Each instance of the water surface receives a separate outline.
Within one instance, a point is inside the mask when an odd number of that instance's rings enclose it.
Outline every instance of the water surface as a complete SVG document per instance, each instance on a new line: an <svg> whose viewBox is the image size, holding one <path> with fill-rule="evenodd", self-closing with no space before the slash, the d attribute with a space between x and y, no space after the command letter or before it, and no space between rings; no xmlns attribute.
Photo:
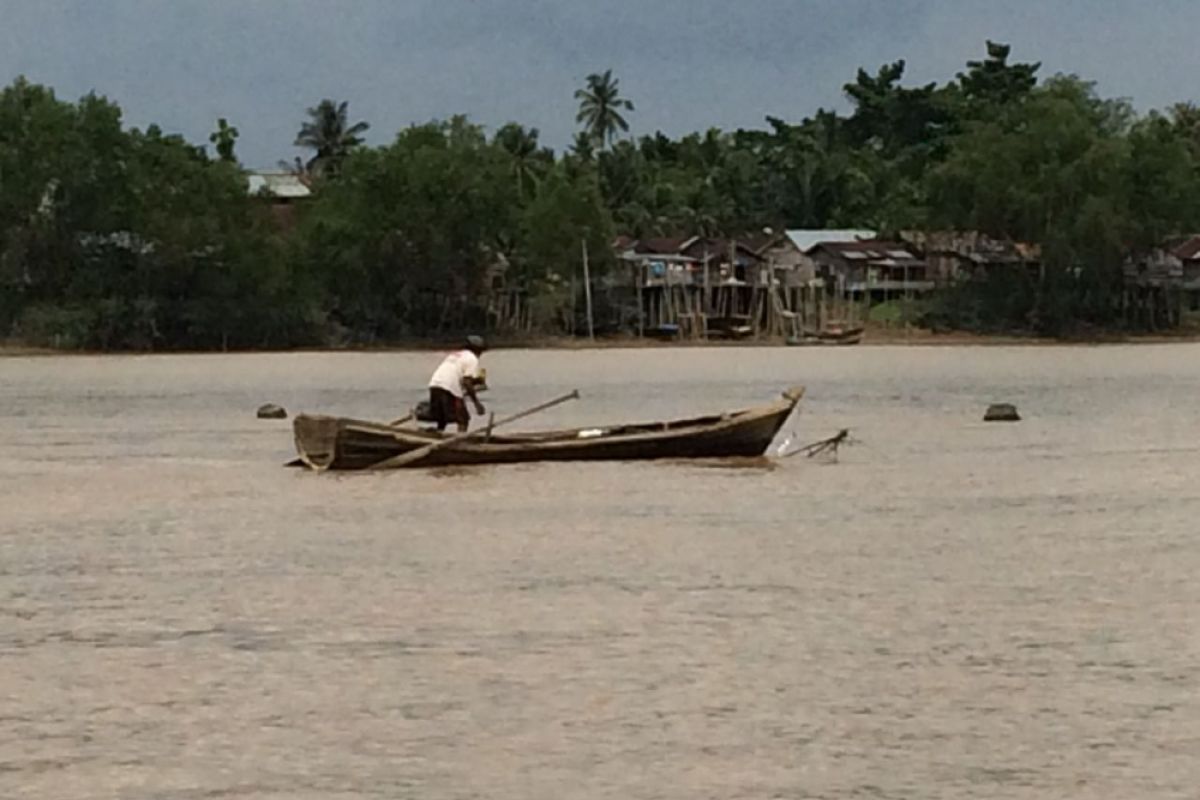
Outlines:
<svg viewBox="0 0 1200 800"><path fill-rule="evenodd" d="M0 796L30 798L513 798L1193 798L1200 772L1200 346L1089 348L741 348L488 353L489 406L502 416L578 387L584 398L519 424L528 428L622 422L706 413L769 401L790 383L806 383L809 396L782 436L804 444L848 427L861 443L842 450L838 463L792 458L769 470L674 464L558 464L356 475L316 475L279 467L292 454L289 422L255 420L259 403L382 419L399 416L420 396L435 354L358 354L0 359ZM980 421L989 401L1016 402L1026 419L1011 426Z"/></svg>

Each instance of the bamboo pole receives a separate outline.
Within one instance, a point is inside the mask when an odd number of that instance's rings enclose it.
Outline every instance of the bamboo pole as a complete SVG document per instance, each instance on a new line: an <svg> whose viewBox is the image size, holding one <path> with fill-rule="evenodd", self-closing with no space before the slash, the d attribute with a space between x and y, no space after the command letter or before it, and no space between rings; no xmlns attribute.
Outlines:
<svg viewBox="0 0 1200 800"><path fill-rule="evenodd" d="M587 243L586 239L582 239L582 260L584 281L586 308L589 340L594 341L595 337L594 332L592 299L588 256Z"/></svg>
<svg viewBox="0 0 1200 800"><path fill-rule="evenodd" d="M704 295L702 299L701 310L705 317L704 323L705 333L707 337L707 320L711 312L712 297L711 292L710 255L706 245L703 252L703 261L702 265L703 273L703 291Z"/></svg>
<svg viewBox="0 0 1200 800"><path fill-rule="evenodd" d="M639 266L636 284L636 289L638 309L638 338L644 338L645 319L644 298L642 283L642 274L643 270Z"/></svg>

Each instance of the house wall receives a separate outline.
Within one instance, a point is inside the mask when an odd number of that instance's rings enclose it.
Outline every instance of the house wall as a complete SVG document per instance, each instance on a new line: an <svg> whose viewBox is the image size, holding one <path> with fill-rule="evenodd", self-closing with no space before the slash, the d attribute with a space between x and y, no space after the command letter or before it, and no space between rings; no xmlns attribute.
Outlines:
<svg viewBox="0 0 1200 800"><path fill-rule="evenodd" d="M851 283L862 282L866 280L866 263L854 263L842 258L823 251L817 251L812 256L816 269L817 277L824 278L829 286L835 287Z"/></svg>
<svg viewBox="0 0 1200 800"><path fill-rule="evenodd" d="M817 277L817 264L813 259L798 250L789 240L788 242L767 249L763 254L764 259L772 266L782 285L789 287L802 286Z"/></svg>
<svg viewBox="0 0 1200 800"><path fill-rule="evenodd" d="M277 201L268 201L268 212L276 228L285 233L293 233L298 225L298 208L293 202Z"/></svg>
<svg viewBox="0 0 1200 800"><path fill-rule="evenodd" d="M1190 289L1195 289L1200 288L1200 260L1188 260L1183 263L1183 280L1186 287Z"/></svg>

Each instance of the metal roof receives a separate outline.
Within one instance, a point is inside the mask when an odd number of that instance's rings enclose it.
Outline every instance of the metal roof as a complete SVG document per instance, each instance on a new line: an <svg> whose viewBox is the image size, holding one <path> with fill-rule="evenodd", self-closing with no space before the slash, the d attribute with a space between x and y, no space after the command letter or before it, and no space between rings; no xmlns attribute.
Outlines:
<svg viewBox="0 0 1200 800"><path fill-rule="evenodd" d="M871 230L851 229L832 229L826 230L804 229L792 229L785 231L787 237L799 251L805 253L820 244L832 242L845 243L874 239L877 233Z"/></svg>
<svg viewBox="0 0 1200 800"><path fill-rule="evenodd" d="M818 246L828 253L849 261L859 263L866 262L876 266L916 266L924 264L923 260L908 250L898 242L870 240L868 241L840 242L821 242Z"/></svg>
<svg viewBox="0 0 1200 800"><path fill-rule="evenodd" d="M626 251L618 255L620 259L630 262L655 263L685 263L687 264L698 263L698 259L683 255L652 253L639 253L632 251Z"/></svg>
<svg viewBox="0 0 1200 800"><path fill-rule="evenodd" d="M259 171L247 173L248 191L252 194L257 194L264 190L272 197L288 199L305 198L311 196L312 192L299 176L292 173L279 171Z"/></svg>

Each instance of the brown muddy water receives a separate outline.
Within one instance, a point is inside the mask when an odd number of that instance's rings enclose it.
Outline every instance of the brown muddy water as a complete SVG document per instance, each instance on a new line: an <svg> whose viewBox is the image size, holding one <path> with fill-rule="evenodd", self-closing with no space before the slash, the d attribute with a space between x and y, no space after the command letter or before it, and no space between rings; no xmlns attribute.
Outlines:
<svg viewBox="0 0 1200 800"><path fill-rule="evenodd" d="M296 800L339 798L1197 798L1200 770L1200 345L1095 348L721 349L488 353L489 405L501 415L579 387L584 399L520 424L535 427L635 421L769 402L788 383L806 383L809 397L786 429L802 444L850 427L861 444L843 449L838 464L795 458L768 469L671 464L562 464L336 476L282 469L292 454L289 422L255 420L259 403L376 418L399 416L420 394L436 354L338 354L0 359L0 798L220 798ZM1026 419L1018 424L983 424L990 401L1016 402Z"/></svg>

